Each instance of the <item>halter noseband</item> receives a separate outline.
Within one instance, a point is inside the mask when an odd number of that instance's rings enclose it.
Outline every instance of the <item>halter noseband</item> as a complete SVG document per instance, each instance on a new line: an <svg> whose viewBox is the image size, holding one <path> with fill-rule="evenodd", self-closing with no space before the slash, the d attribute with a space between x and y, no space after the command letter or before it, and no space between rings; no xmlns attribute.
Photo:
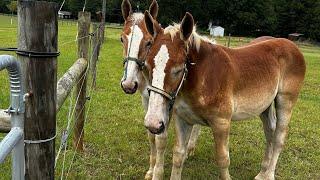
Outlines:
<svg viewBox="0 0 320 180"><path fill-rule="evenodd" d="M144 61L137 58L129 57L129 56L125 58L124 59L123 64L128 63L126 62L132 61L136 62L139 67L140 71L141 70L144 68L145 64L145 62ZM127 70L127 67L126 68Z"/></svg>

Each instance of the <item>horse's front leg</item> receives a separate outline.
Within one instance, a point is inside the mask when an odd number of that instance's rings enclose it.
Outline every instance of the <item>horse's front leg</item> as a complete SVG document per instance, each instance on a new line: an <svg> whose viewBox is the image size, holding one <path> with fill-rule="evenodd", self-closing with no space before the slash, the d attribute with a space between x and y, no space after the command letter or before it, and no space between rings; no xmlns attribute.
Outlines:
<svg viewBox="0 0 320 180"><path fill-rule="evenodd" d="M190 137L189 142L188 140L187 153L188 157L193 156L194 154L196 143L197 140L199 136L200 132L200 125L193 125L192 131Z"/></svg>
<svg viewBox="0 0 320 180"><path fill-rule="evenodd" d="M181 175L184 161L185 161L187 154L187 146L188 140L192 131L193 126L186 123L181 117L177 116L176 120L175 121L175 127L176 143L173 150L173 163L171 175L171 180L181 179Z"/></svg>
<svg viewBox="0 0 320 180"><path fill-rule="evenodd" d="M153 176L154 169L156 162L157 155L156 142L155 138L156 136L148 131L147 130L148 136L148 137L150 148L149 166L149 168L145 176L145 179L147 180L151 180ZM148 93L145 88L144 92L143 90L142 93L142 103L145 110L146 113L148 108L148 104L149 98Z"/></svg>
<svg viewBox="0 0 320 180"><path fill-rule="evenodd" d="M164 169L164 156L166 148L167 142L167 130L165 130L162 134L159 135L155 135L156 153L156 160L153 172L153 180L163 179Z"/></svg>
<svg viewBox="0 0 320 180"><path fill-rule="evenodd" d="M220 170L220 179L225 180L229 180L231 179L228 168L230 164L229 151L228 143L229 139L229 135L231 119L223 118L215 118L212 122L211 126L213 133L215 145L215 157L216 163Z"/></svg>
<svg viewBox="0 0 320 180"><path fill-rule="evenodd" d="M148 180L152 179L154 167L156 162L156 152L157 152L156 148L155 139L155 135L151 133L148 130L148 136L150 147L150 154L149 165L149 169L146 174L145 177L146 180Z"/></svg>

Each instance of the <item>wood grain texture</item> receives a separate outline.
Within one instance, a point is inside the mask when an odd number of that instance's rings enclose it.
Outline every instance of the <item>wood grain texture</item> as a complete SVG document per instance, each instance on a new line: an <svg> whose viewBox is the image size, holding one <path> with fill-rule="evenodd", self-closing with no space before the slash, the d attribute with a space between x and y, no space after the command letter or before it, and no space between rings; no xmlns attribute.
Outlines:
<svg viewBox="0 0 320 180"><path fill-rule="evenodd" d="M96 88L96 80L97 68L96 70L97 62L99 57L101 45L101 32L99 28L100 24L94 23L93 26L93 32L95 32L95 35L91 38L92 56L90 64L90 69L92 80L92 87L95 88Z"/></svg>
<svg viewBox="0 0 320 180"><path fill-rule="evenodd" d="M73 146L79 151L83 151L84 124L85 120L85 113L86 95L87 79L88 75L83 75L81 79L77 85L76 90L76 98L78 97L78 100L76 104L75 113L75 125L73 139ZM90 40L89 36L91 19L91 14L88 12L79 12L78 17L78 57L81 58L88 60L89 52L89 46ZM86 73L86 71L83 72Z"/></svg>
<svg viewBox="0 0 320 180"><path fill-rule="evenodd" d="M103 0L102 7L102 13L101 26L102 24L100 34L101 34L100 39L101 37L101 43L104 43L105 41L105 25L106 9L106 1L108 0Z"/></svg>
<svg viewBox="0 0 320 180"><path fill-rule="evenodd" d="M32 58L19 56L21 63L23 76L22 81L26 88L24 91L33 94L26 100L25 125L25 140L43 140L54 137L56 133L56 96L57 74L57 58ZM58 39L58 23L57 19L58 11L58 5L55 3L40 1L18 1L18 49L25 50L43 52L56 52ZM25 151L26 179L54 179L55 149L55 140L37 144L25 144Z"/></svg>
<svg viewBox="0 0 320 180"><path fill-rule="evenodd" d="M87 60L81 58L77 60L69 69L59 80L57 84L57 101L56 108L57 112L58 112L63 104L70 93L72 89L80 79L87 67Z"/></svg>

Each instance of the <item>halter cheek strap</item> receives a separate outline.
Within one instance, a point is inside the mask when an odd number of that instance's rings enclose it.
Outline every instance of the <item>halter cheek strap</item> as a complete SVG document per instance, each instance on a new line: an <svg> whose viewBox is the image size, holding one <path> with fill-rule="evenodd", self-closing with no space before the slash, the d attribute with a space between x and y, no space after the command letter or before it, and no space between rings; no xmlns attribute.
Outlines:
<svg viewBox="0 0 320 180"><path fill-rule="evenodd" d="M151 90L152 91L156 93L161 95L169 100L169 109L170 117L171 117L173 106L175 102L175 100L179 92L182 87L183 83L186 79L188 73L187 64L189 61L187 60L184 65L184 69L182 78L178 86L178 88L174 91L170 93L169 93L164 90L151 85L152 86L148 86L147 89L150 95Z"/></svg>
<svg viewBox="0 0 320 180"><path fill-rule="evenodd" d="M128 55L125 59L124 57L123 64L124 65L130 61L132 61L134 62L138 65L139 69L139 70L143 70L143 69L145 66L145 60L150 50L150 46L148 49L147 53L145 55L143 60L137 58L131 57L129 56L130 54L131 48L133 37L134 30L135 24L134 25L132 31L131 41L128 52ZM127 78L127 70L128 66L126 66L124 70L124 74L122 82L123 81Z"/></svg>

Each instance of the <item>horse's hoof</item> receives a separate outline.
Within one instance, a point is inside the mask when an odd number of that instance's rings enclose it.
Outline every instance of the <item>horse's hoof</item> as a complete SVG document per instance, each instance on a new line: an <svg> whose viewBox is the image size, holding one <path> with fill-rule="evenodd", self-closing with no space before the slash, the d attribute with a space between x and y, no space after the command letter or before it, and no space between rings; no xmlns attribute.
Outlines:
<svg viewBox="0 0 320 180"><path fill-rule="evenodd" d="M152 170L148 170L148 172L146 174L144 179L147 180L152 180L153 172Z"/></svg>
<svg viewBox="0 0 320 180"><path fill-rule="evenodd" d="M187 157L190 157L194 156L195 152L195 147L190 148L190 146L187 150Z"/></svg>
<svg viewBox="0 0 320 180"><path fill-rule="evenodd" d="M221 177L220 175L219 179L222 180L232 180L231 176L229 175L225 177Z"/></svg>
<svg viewBox="0 0 320 180"><path fill-rule="evenodd" d="M270 173L264 172L260 172L255 178L255 180L275 180L274 175L273 175Z"/></svg>

